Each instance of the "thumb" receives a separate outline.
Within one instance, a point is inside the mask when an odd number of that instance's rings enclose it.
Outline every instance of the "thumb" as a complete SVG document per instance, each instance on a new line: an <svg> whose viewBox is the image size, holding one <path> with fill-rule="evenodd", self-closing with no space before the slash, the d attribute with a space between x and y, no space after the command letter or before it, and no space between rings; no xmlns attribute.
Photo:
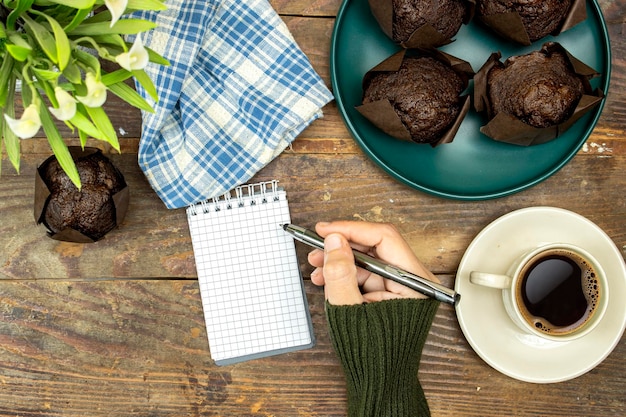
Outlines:
<svg viewBox="0 0 626 417"><path fill-rule="evenodd" d="M324 277L326 298L330 304L337 305L342 305L361 304L364 300L358 287L357 276L357 270L354 261L354 257L350 246L348 242L342 235L334 233L328 235L325 239L324 260L323 273Z"/></svg>

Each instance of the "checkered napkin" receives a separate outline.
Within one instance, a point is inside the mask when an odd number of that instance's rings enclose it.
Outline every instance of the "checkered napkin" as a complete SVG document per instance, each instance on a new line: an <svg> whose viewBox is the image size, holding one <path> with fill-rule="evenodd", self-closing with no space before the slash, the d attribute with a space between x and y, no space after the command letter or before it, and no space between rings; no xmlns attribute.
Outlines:
<svg viewBox="0 0 626 417"><path fill-rule="evenodd" d="M157 87L159 101L154 103L139 84L136 89L155 109L154 113L143 112L142 136L139 148L139 164L154 189L169 209L183 207L220 195L245 182L283 151L311 122L322 116L321 108L334 98L292 37L284 23L267 0L169 0L166 12L138 12L133 16L156 21L157 28L141 36L144 44L170 60L170 67L150 65L146 70Z"/></svg>

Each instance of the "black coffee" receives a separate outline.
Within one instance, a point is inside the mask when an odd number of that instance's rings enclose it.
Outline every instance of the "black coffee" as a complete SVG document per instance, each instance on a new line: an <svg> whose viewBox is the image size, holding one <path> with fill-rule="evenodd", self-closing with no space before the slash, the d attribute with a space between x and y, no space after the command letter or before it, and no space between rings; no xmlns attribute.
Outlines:
<svg viewBox="0 0 626 417"><path fill-rule="evenodd" d="M565 334L573 332L589 320L596 308L600 295L596 272L588 261L569 251L557 249L537 255L522 272L523 276L520 289L518 293L525 308L523 314L526 320L540 330L548 333L559 334Z"/></svg>

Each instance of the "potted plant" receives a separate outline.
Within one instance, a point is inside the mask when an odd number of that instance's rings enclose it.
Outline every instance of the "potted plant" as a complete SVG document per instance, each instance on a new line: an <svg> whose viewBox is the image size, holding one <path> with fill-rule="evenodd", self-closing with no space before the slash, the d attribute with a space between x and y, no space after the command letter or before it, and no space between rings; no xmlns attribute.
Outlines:
<svg viewBox="0 0 626 417"><path fill-rule="evenodd" d="M161 0L0 0L0 128L0 153L3 145L14 168L19 172L20 160L20 140L34 137L42 128L54 154L37 169L35 184L35 220L47 227L49 236L56 239L83 242L96 241L122 221L128 205L128 189L122 175L100 151L86 146L88 138L104 141L119 152L120 146L117 135L103 107L109 93L115 94L134 107L151 112L153 107L125 82L132 77L141 84L153 99L157 101L157 92L152 82L143 69L150 61L165 66L168 61L142 45L141 33L155 27L154 22L133 18L131 12L143 10L157 11L166 9ZM67 147L56 126L62 122L77 133L82 147ZM112 70L106 71L102 65L107 61L113 62ZM125 35L136 35L132 44L125 41ZM21 106L16 99L21 89Z"/></svg>
<svg viewBox="0 0 626 417"><path fill-rule="evenodd" d="M153 111L151 105L124 81L132 77L141 84L153 99L157 101L157 92L152 82L143 69L150 62L167 65L166 59L142 46L141 33L154 28L155 23L125 15L140 10L162 10L166 8L162 0L0 0L0 114L0 128L3 144L9 160L18 173L20 164L20 139L33 138L42 127L59 165L77 188L81 189L81 180L75 163L55 124L62 123L77 131L83 148L89 137L106 142L119 151L120 147L117 135L103 107L109 93L115 94L131 105L145 111ZM101 65L102 60L116 63L115 69L107 73ZM16 93L21 85L22 106L16 106ZM124 35L136 35L132 44L125 41Z"/></svg>

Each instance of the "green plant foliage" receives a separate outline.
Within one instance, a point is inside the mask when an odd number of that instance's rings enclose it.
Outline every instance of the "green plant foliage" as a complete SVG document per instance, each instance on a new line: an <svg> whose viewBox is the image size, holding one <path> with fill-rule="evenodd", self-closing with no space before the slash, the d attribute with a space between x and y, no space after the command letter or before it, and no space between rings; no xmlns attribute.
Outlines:
<svg viewBox="0 0 626 417"><path fill-rule="evenodd" d="M155 27L153 22L122 16L137 10L157 11L167 9L163 0L129 0L125 2L106 0L0 0L0 124L0 155L4 151L15 170L19 172L20 162L20 141L32 136L34 129L41 127L60 164L76 186L80 188L80 178L67 147L57 128L55 117L77 132L84 147L88 137L104 141L119 151L120 145L116 132L103 107L107 92L116 95L132 106L145 111L153 111L152 106L124 82L133 76L145 89L153 100L157 100L157 90L142 68L130 63L149 61L158 65L169 65L163 57L141 45L140 34ZM123 68L107 73L100 67L103 60L119 63ZM15 101L17 88L21 84L22 108L16 108ZM124 35L136 35L138 40L132 45L124 41ZM52 108L46 107L45 102L51 103ZM29 112L24 111L29 106Z"/></svg>

